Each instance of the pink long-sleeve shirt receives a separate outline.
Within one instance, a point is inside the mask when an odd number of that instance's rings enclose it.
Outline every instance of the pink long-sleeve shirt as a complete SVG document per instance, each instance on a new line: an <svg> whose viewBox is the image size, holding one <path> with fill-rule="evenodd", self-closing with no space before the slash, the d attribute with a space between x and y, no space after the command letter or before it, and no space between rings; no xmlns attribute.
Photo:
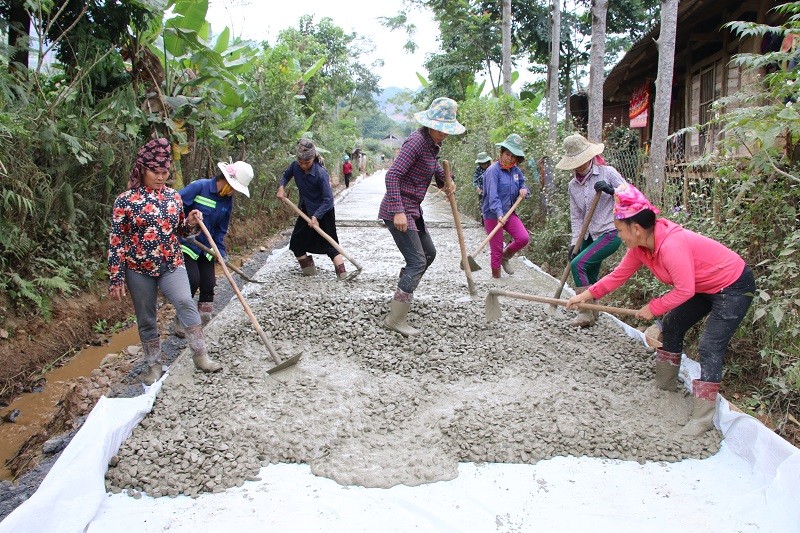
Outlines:
<svg viewBox="0 0 800 533"><path fill-rule="evenodd" d="M652 254L645 246L628 249L620 264L610 273L589 288L593 297L598 299L617 289L644 264L661 282L674 287L669 292L650 301L649 306L652 313L657 316L662 315L684 303L697 293L716 294L737 280L745 269L745 262L739 255L717 241L690 231L671 221L661 218L655 224L655 245Z"/></svg>

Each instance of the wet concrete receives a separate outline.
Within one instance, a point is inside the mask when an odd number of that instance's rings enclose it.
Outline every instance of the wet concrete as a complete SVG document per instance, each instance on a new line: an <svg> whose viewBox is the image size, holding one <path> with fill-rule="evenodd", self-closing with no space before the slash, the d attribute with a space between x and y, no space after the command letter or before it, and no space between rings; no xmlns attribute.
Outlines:
<svg viewBox="0 0 800 533"><path fill-rule="evenodd" d="M654 388L652 354L602 315L596 327L580 331L538 304L503 298L503 318L488 324L484 321L484 297L490 287L551 296L558 282L519 261L513 276L492 280L486 251L476 258L484 269L473 274L479 297L469 298L450 208L443 196L430 194L422 206L439 254L417 290L408 321L425 333L408 339L381 326L403 261L388 231L375 221L383 188L383 174L360 179L336 205L341 245L365 267L354 281L337 282L329 259L317 256L318 277L303 277L291 253L272 254L255 276L267 285L248 284L243 290L255 315L284 358L303 352L299 365L270 377L266 371L273 363L237 300L232 300L206 328L212 356L226 366L219 375L195 374L188 354L174 362L152 412L123 445L107 473L107 488L157 496L220 491L256 477L261 466L283 462L308 462L314 473L342 483L376 487L418 484L454 478L458 461L531 463L559 455L588 456L644 462L704 458L718 451L720 435L714 430L694 440L677 434L691 403L681 395ZM464 220L467 249L472 250L486 235L475 220Z"/></svg>

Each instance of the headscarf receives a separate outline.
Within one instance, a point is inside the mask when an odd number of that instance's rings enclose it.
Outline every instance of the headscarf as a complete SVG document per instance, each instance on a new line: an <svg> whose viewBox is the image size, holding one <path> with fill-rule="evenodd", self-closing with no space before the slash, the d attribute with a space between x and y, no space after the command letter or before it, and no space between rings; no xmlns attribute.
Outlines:
<svg viewBox="0 0 800 533"><path fill-rule="evenodd" d="M171 146L169 140L165 138L158 138L150 141L140 148L137 153L137 158L129 178L128 185L128 189L134 189L140 187L143 183L143 179L145 170L155 171L169 168L171 161Z"/></svg>
<svg viewBox="0 0 800 533"><path fill-rule="evenodd" d="M652 204L642 192L632 185L624 183L615 189L614 198L614 207L613 211L615 219L620 220L629 218L646 209L653 211L656 215L660 213L660 210Z"/></svg>
<svg viewBox="0 0 800 533"><path fill-rule="evenodd" d="M314 159L316 155L316 150L314 144L311 140L305 138L301 138L297 145L296 157L300 161L309 161Z"/></svg>

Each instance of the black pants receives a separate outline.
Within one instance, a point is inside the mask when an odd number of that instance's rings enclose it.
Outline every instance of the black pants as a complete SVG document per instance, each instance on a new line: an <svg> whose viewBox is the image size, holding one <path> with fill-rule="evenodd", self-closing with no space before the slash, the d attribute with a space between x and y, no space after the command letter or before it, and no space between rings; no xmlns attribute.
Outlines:
<svg viewBox="0 0 800 533"><path fill-rule="evenodd" d="M701 368L701 381L721 383L724 356L729 342L750 307L756 288L752 271L746 266L739 279L715 295L699 293L665 315L663 319L663 349L668 352L681 353L683 349L684 338L687 331L708 314L706 326L701 335L698 349Z"/></svg>
<svg viewBox="0 0 800 533"><path fill-rule="evenodd" d="M192 298L196 294L199 288L199 302L214 302L214 291L216 283L215 265L213 260L209 260L202 254L196 261L184 253L184 260L189 281Z"/></svg>
<svg viewBox="0 0 800 533"><path fill-rule="evenodd" d="M350 187L349 186L349 184L352 174L348 173L346 174L344 174L344 179L346 188Z"/></svg>

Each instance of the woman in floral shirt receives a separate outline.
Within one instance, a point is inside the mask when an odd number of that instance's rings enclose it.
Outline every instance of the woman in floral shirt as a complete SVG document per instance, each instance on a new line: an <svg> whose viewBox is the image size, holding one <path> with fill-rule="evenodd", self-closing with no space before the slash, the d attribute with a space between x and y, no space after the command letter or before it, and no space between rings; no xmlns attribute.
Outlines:
<svg viewBox="0 0 800 533"><path fill-rule="evenodd" d="M149 371L142 381L149 386L163 375L163 360L156 318L157 293L159 289L175 308L177 316L186 327L186 334L196 368L205 372L216 372L222 367L208 357L200 316L192 298L177 233L183 236L197 232L198 222L202 220L202 214L196 209L184 217L181 197L176 191L166 186L171 158L170 142L162 137L149 142L139 149L136 162L130 176L128 190L119 195L114 203L109 243L108 264L111 298L121 299L126 295L125 284L130 291L136 314L138 330Z"/></svg>

